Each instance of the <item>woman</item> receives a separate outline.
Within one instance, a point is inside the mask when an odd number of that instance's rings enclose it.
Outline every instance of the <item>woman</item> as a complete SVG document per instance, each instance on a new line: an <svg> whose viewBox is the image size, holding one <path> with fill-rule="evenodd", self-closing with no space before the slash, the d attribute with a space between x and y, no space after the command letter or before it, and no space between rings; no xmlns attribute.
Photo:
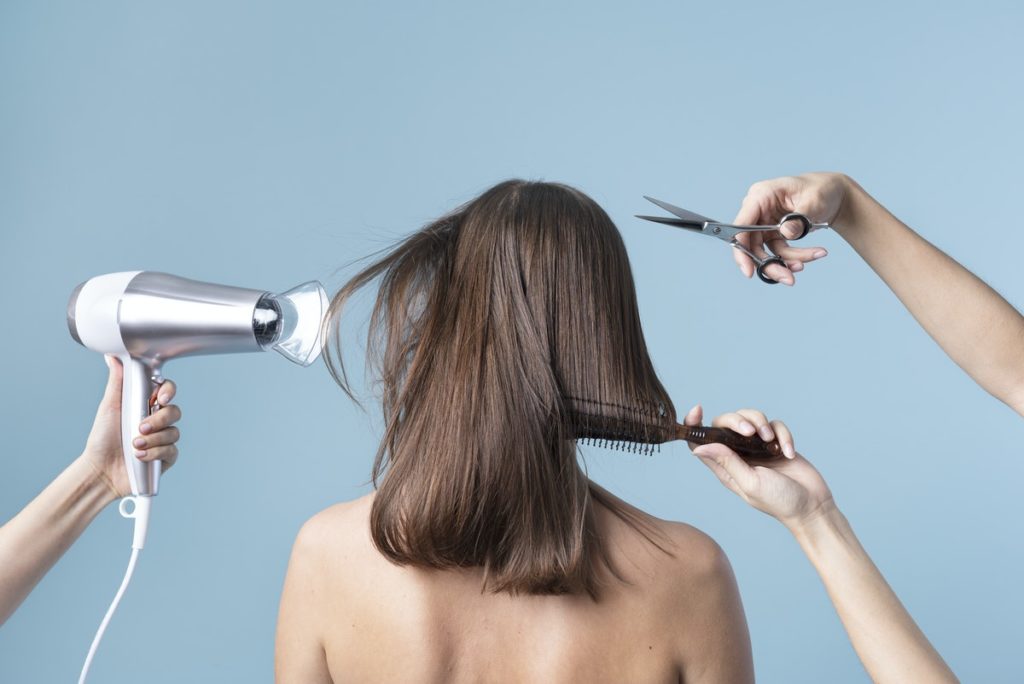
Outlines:
<svg viewBox="0 0 1024 684"><path fill-rule="evenodd" d="M375 494L330 508L311 519L300 532L289 567L279 617L276 666L278 682L386 681L751 682L753 677L749 638L739 594L725 554L710 538L686 524L657 520L592 484L578 465L574 439L604 426L611 437L639 438L676 417L672 403L655 373L644 342L629 263L618 230L597 204L577 190L557 184L507 181L408 238L341 288L332 305L331 327L336 343L341 312L353 292L379 278L380 288L370 323L370 358L380 381L386 430L373 467ZM327 360L344 391L352 394L337 344Z"/></svg>

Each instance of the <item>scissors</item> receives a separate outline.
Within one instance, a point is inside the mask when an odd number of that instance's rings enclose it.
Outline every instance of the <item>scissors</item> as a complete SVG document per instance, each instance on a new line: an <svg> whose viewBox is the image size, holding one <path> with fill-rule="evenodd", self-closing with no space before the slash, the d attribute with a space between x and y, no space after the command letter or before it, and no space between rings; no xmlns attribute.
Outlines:
<svg viewBox="0 0 1024 684"><path fill-rule="evenodd" d="M786 268L786 264L781 257L773 255L762 259L735 238L741 234L755 232L779 231L785 223L792 221L798 222L802 227L802 233L790 239L798 241L814 230L830 228L829 223L815 223L803 214L796 212L784 214L776 225L766 225L744 226L721 223L700 215L648 196L644 196L647 200L671 213L675 217L665 217L637 215L637 218L665 224L681 228L701 234L711 236L727 242L744 253L757 263L756 273L761 280L768 284L778 284L775 280L765 275L765 269L772 264L777 264Z"/></svg>

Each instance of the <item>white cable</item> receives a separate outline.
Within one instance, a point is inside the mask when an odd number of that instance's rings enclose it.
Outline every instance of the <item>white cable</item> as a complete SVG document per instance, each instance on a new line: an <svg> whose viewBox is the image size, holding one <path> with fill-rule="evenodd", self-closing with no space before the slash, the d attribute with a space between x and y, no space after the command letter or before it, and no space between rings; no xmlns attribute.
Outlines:
<svg viewBox="0 0 1024 684"><path fill-rule="evenodd" d="M139 554L140 549L132 549L131 555L124 578L97 631L91 645L78 680L78 684L85 684L91 664L106 629L132 577Z"/></svg>
<svg viewBox="0 0 1024 684"><path fill-rule="evenodd" d="M97 630L86 657L77 684L85 684L88 673L105 631L117 608L132 578L139 555L144 545L149 519L150 510L152 501L151 497L123 497L119 506L119 510L122 516L135 519L132 549L131 555L122 582ZM125 508L128 502L134 503L134 509L130 512Z"/></svg>

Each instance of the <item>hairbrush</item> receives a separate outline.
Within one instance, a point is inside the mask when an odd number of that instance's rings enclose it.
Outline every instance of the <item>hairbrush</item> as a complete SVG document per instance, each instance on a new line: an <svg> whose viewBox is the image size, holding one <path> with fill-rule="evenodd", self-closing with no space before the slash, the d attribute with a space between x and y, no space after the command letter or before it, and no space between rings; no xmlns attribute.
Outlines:
<svg viewBox="0 0 1024 684"><path fill-rule="evenodd" d="M698 444L718 443L729 447L744 459L752 461L770 460L783 456L778 440L766 441L756 435L746 436L727 428L700 426L688 426L675 422L662 404L629 406L568 396L568 411L574 438L582 443L650 455L664 443L676 440L683 440Z"/></svg>

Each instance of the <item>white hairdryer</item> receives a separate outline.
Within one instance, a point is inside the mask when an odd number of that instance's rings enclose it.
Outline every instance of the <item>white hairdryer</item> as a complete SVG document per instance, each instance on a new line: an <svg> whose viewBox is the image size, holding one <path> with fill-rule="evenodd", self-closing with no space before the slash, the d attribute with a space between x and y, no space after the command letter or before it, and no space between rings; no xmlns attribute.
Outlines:
<svg viewBox="0 0 1024 684"><path fill-rule="evenodd" d="M298 365L307 366L314 362L322 349L322 325L329 298L318 281L309 282L280 294L195 281L164 273L137 271L99 275L81 284L72 292L67 310L67 324L73 339L93 351L117 356L123 365L121 436L124 461L133 496L122 499L120 513L135 520L132 553L123 581L93 640L78 681L84 683L101 638L132 577L138 556L145 542L153 496L158 492L161 462L143 462L134 457L133 441L140 423L154 408L157 389L162 381L161 368L166 361L180 356L275 350Z"/></svg>
<svg viewBox="0 0 1024 684"><path fill-rule="evenodd" d="M121 433L125 464L133 495L156 496L161 472L160 461L144 463L133 457L132 442L143 419L150 414L161 379L161 366L168 360L182 356L275 350L302 367L312 364L320 354L322 321L328 305L328 297L319 282L312 281L280 294L196 281L164 273L139 271L100 275L83 282L73 291L68 305L67 320L70 333L77 342L94 351L117 356L124 365Z"/></svg>

